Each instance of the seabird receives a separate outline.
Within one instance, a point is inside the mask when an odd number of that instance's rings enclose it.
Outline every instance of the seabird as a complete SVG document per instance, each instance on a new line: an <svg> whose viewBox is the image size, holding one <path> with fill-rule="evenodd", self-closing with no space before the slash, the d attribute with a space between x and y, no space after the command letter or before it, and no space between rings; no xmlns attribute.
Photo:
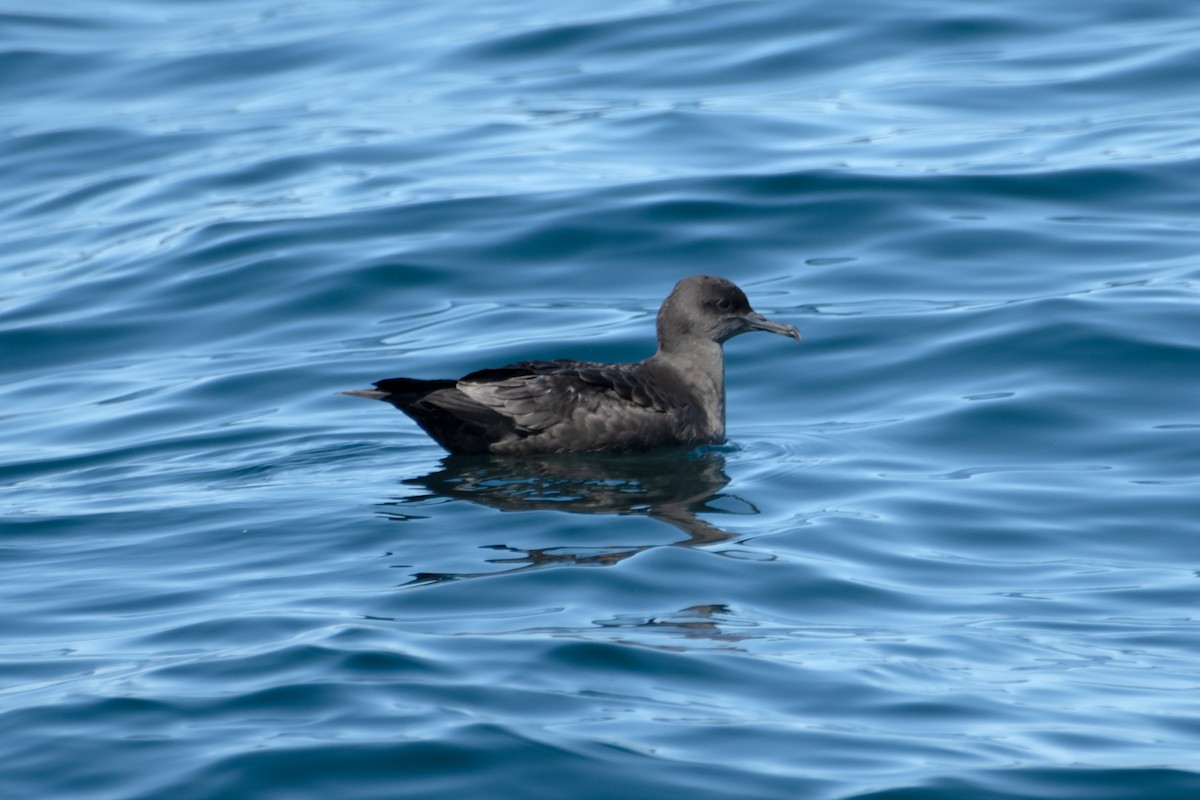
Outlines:
<svg viewBox="0 0 1200 800"><path fill-rule="evenodd" d="M458 454L533 455L591 451L621 452L642 451L665 446L719 444L725 440L725 399L723 343L744 332L764 331L801 340L800 330L789 324L771 321L754 311L742 289L724 278L694 275L677 283L657 314L658 351L651 357L637 363L607 364L569 360L527 361L473 372L457 380L385 379L374 384L374 389L348 391L343 394L388 402L410 417L447 451Z"/></svg>

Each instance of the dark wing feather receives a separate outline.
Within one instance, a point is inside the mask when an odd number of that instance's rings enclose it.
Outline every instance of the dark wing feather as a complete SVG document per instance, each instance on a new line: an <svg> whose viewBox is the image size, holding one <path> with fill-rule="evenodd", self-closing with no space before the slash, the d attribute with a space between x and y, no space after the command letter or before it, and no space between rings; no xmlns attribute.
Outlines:
<svg viewBox="0 0 1200 800"><path fill-rule="evenodd" d="M459 381L458 389L472 399L503 415L513 419L519 431L531 435L568 421L581 412L594 413L603 406L626 404L633 408L663 413L669 409L666 388L649 379L642 364L608 365L561 360L557 361L529 361L472 373Z"/></svg>
<svg viewBox="0 0 1200 800"><path fill-rule="evenodd" d="M504 452L511 453L601 449L638 449L691 440L690 427L704 422L689 392L674 374L660 369L651 362L617 365L562 360L558 361L526 361L472 373L457 381L396 378L378 382L376 396L398 407L452 453Z"/></svg>
<svg viewBox="0 0 1200 800"><path fill-rule="evenodd" d="M636 406L664 413L670 406L667 391L668 387L662 376L656 376L658 380L650 380L644 369L633 369L634 365L600 365L580 368L576 372L579 379L588 384L613 393L617 397Z"/></svg>
<svg viewBox="0 0 1200 800"><path fill-rule="evenodd" d="M375 396L393 405L416 421L429 435L451 452L464 453L486 453L494 442L518 437L510 419L492 409L473 401L456 389L456 380L425 380L405 378L393 378L375 382L376 393L361 396Z"/></svg>
<svg viewBox="0 0 1200 800"><path fill-rule="evenodd" d="M373 384L377 390L399 397L411 397L415 400L439 389L454 388L456 381L450 380L428 380L404 378L394 378L378 381Z"/></svg>

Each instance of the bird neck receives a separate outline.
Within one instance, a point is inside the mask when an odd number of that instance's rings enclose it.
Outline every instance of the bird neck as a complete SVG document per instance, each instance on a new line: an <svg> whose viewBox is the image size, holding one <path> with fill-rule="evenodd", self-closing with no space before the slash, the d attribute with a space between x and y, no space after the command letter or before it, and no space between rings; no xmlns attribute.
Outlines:
<svg viewBox="0 0 1200 800"><path fill-rule="evenodd" d="M652 360L672 371L693 394L707 418L709 433L716 438L723 439L725 431L725 391L723 350L721 345L708 339L695 338L685 342L662 343Z"/></svg>

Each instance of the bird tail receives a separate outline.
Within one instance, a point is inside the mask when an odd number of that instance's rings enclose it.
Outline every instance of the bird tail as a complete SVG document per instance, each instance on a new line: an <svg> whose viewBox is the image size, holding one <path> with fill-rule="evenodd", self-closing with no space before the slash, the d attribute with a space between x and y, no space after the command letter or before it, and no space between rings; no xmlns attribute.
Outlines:
<svg viewBox="0 0 1200 800"><path fill-rule="evenodd" d="M442 389L454 388L457 382L453 380L427 380L404 378L392 378L376 382L373 389L361 389L344 391L339 394L389 402L402 409L432 392Z"/></svg>
<svg viewBox="0 0 1200 800"><path fill-rule="evenodd" d="M337 394L368 399L382 400L387 397L390 393L376 389L360 389L358 390L351 390L338 392Z"/></svg>

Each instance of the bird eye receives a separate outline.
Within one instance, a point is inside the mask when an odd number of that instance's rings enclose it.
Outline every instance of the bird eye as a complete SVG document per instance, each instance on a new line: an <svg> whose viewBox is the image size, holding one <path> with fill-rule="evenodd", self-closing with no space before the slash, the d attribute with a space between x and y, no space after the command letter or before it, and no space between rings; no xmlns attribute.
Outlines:
<svg viewBox="0 0 1200 800"><path fill-rule="evenodd" d="M727 310L731 308L732 304L730 300L723 298L718 300L716 304L719 309L723 310Z"/></svg>

